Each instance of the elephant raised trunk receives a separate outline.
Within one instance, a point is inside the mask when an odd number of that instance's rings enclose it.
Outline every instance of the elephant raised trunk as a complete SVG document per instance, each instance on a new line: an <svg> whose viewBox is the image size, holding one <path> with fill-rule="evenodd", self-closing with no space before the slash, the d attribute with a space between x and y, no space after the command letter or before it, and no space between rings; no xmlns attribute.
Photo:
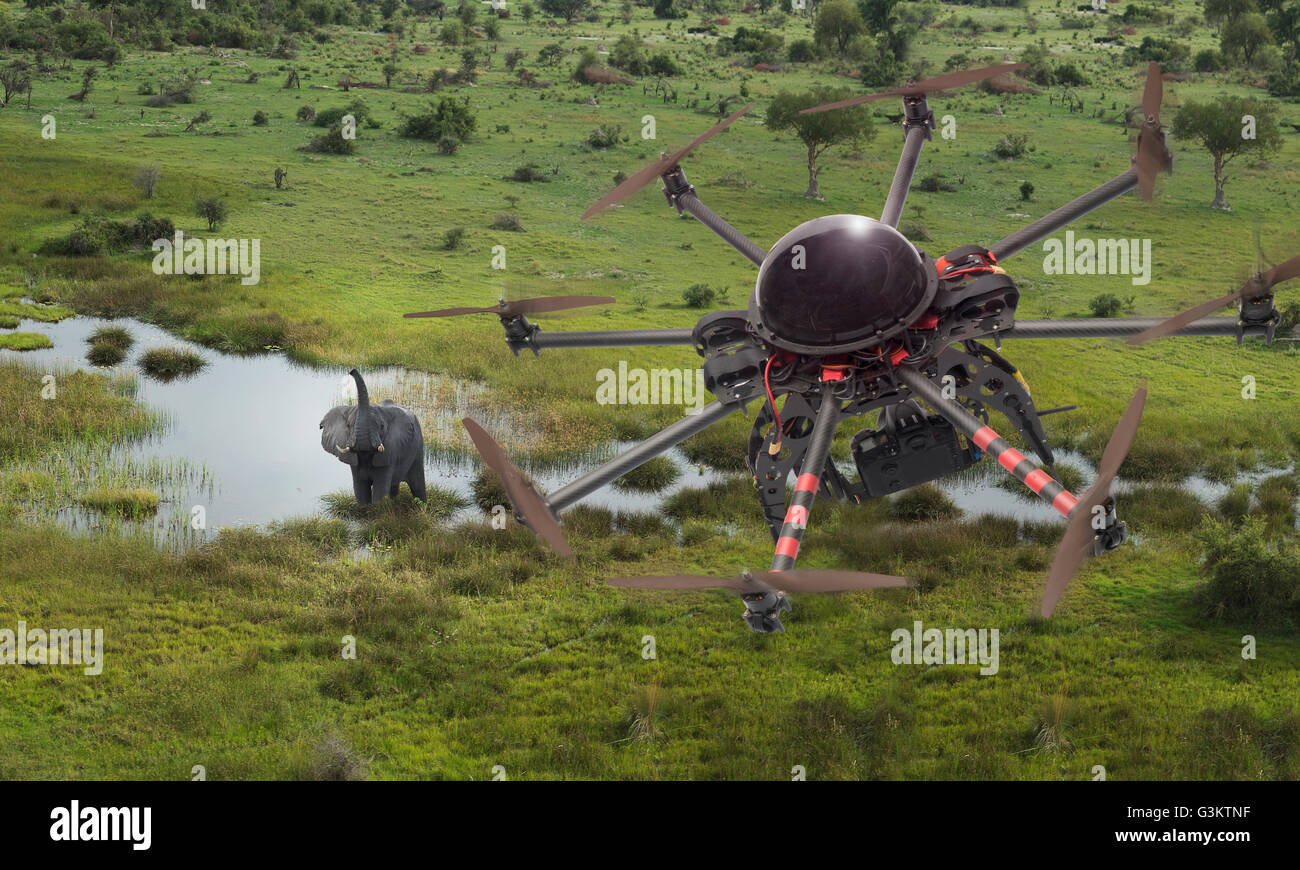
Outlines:
<svg viewBox="0 0 1300 870"><path fill-rule="evenodd" d="M349 374L354 378L357 388L357 412L354 437L351 447L360 450L378 449L381 453L384 449L380 436L374 432L371 407L365 382L357 369L352 369Z"/></svg>

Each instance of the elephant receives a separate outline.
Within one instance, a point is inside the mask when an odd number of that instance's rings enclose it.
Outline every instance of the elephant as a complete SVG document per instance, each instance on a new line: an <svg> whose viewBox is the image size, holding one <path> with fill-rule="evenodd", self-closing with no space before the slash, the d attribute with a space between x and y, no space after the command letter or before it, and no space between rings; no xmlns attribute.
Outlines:
<svg viewBox="0 0 1300 870"><path fill-rule="evenodd" d="M352 369L349 373L355 380L357 388L357 404L336 406L328 411L320 423L322 448L351 467L355 497L360 504L369 504L386 496L397 497L401 481L406 481L414 497L422 502L426 500L423 437L419 421L413 413L387 399L375 406L370 403L366 385L358 370Z"/></svg>

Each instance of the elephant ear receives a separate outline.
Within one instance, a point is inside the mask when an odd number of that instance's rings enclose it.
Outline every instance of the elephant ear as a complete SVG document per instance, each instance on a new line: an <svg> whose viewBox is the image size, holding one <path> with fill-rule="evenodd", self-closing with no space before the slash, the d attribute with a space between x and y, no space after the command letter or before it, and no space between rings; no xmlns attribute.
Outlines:
<svg viewBox="0 0 1300 870"><path fill-rule="evenodd" d="M322 448L343 462L355 466L358 462L357 455L351 451L344 453L339 450L339 446L347 447L354 441L357 407L350 406L337 406L328 411L320 423Z"/></svg>
<svg viewBox="0 0 1300 870"><path fill-rule="evenodd" d="M387 424L387 430L384 439L385 452L375 453L372 458L372 463L377 466L389 465L393 461L392 457L404 457L414 440L417 424L414 416L403 407L394 403L390 400L385 400L380 406L372 406L372 411L383 415Z"/></svg>

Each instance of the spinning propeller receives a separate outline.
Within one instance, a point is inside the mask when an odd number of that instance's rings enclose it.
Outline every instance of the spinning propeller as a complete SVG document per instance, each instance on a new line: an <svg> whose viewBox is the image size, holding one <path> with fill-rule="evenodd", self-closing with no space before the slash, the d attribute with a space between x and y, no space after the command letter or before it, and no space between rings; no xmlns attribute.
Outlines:
<svg viewBox="0 0 1300 870"><path fill-rule="evenodd" d="M995 77L1010 71L1027 67L1028 63L1018 63L971 70L960 71L913 83L899 89L847 99L803 110L799 114L803 115L817 113L855 105L888 97L901 96L920 96Z"/></svg>
<svg viewBox="0 0 1300 870"><path fill-rule="evenodd" d="M613 297L581 296L554 296L519 300L510 302L502 300L495 306L479 308L471 307L452 308L433 311L403 314L403 318L425 318L455 316L467 314L488 313L506 317L578 308L593 305L616 303Z"/></svg>
<svg viewBox="0 0 1300 870"><path fill-rule="evenodd" d="M1164 143L1164 138L1159 119L1159 110L1162 100L1163 84L1158 64L1152 61L1149 65L1141 106L1144 120L1139 132L1135 164L1138 175L1138 186L1141 197L1146 201L1151 201L1154 194L1155 175L1160 171L1171 172L1172 158Z"/></svg>
<svg viewBox="0 0 1300 870"><path fill-rule="evenodd" d="M908 586L907 578L869 573L837 570L790 570L783 571L751 573L746 572L739 576L725 579L701 575L683 575L649 576L611 579L606 582L615 587L667 590L688 590L712 588L724 588L742 592L774 592L779 587L794 592L819 593Z"/></svg>
<svg viewBox="0 0 1300 870"><path fill-rule="evenodd" d="M1258 273L1248 280L1241 288L1226 296L1194 307L1130 338L1127 343L1131 345L1139 345L1151 340L1171 334L1229 304L1243 299L1247 300L1271 295L1271 288L1275 285L1300 276L1300 255L1262 273Z"/></svg>
<svg viewBox="0 0 1300 870"><path fill-rule="evenodd" d="M464 418L462 422L485 464L497 473L507 493L516 516L538 537L563 556L574 556L564 537L563 533L550 508L533 487L509 461L500 447L482 427L470 418Z"/></svg>
<svg viewBox="0 0 1300 870"><path fill-rule="evenodd" d="M666 153L622 182L593 205L580 217L584 220L622 200L629 197L653 181L671 170L689 153L751 110L752 105L737 111L678 151L670 155Z"/></svg>
<svg viewBox="0 0 1300 870"><path fill-rule="evenodd" d="M1101 458L1096 479L1071 512L1066 531L1060 543L1048 577L1041 607L1041 615L1048 618L1052 615L1067 585L1094 544L1095 532L1093 525L1094 508L1105 505L1110 499L1110 486L1134 441L1146 400L1146 389L1142 386L1137 391L1114 430Z"/></svg>

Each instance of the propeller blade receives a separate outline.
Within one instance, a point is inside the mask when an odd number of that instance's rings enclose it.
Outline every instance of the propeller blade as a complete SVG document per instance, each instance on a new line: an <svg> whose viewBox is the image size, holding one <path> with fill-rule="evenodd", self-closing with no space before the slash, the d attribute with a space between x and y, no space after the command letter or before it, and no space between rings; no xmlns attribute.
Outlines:
<svg viewBox="0 0 1300 870"><path fill-rule="evenodd" d="M1147 394L1146 387L1139 387L1116 426L1101 458L1098 468L1098 482L1104 484L1103 488L1108 492L1110 484L1126 457L1135 439L1144 410Z"/></svg>
<svg viewBox="0 0 1300 870"><path fill-rule="evenodd" d="M1166 320L1128 339L1127 344L1131 346L1138 346L1156 338L1172 334L1220 309L1244 295L1253 282L1248 282L1243 287L1224 297L1204 303Z"/></svg>
<svg viewBox="0 0 1300 870"><path fill-rule="evenodd" d="M558 296L554 297L543 297L512 302L507 302L504 308L504 313L508 316L548 312L571 309L595 305L611 304L617 301L615 298L602 296Z"/></svg>
<svg viewBox="0 0 1300 870"><path fill-rule="evenodd" d="M490 308L472 308L468 307L444 309L433 311L409 313L403 314L403 318L427 318L453 316L476 313L485 313L494 312L499 309L495 306Z"/></svg>
<svg viewBox="0 0 1300 870"><path fill-rule="evenodd" d="M464 418L462 422L484 462L498 474L508 495L515 513L525 521L525 525L538 537L563 556L574 556L559 525L545 501L509 461L500 447L482 427L470 418Z"/></svg>
<svg viewBox="0 0 1300 870"><path fill-rule="evenodd" d="M404 318L421 318L455 316L464 314L489 313L508 317L526 314L556 311L617 302L613 297L589 296L555 296L518 300L484 308L455 308L404 314Z"/></svg>
<svg viewBox="0 0 1300 870"><path fill-rule="evenodd" d="M1145 405L1147 393L1145 387L1139 387L1116 426L1100 460L1097 478L1072 511L1066 531L1060 543L1047 579L1040 611L1044 619L1052 615L1069 582L1076 573L1093 544L1095 532L1092 526L1093 510L1108 499L1111 484L1134 441Z"/></svg>
<svg viewBox="0 0 1300 870"><path fill-rule="evenodd" d="M725 588L737 591L771 591L776 588L797 592L816 593L899 587L909 585L906 578L862 572L831 570L792 570L790 571L764 572L727 578L698 575L680 575L648 576L611 579L606 582L615 587L666 590L687 590L711 588Z"/></svg>
<svg viewBox="0 0 1300 870"><path fill-rule="evenodd" d="M1171 165L1171 158L1164 144L1160 128L1159 111L1163 93L1163 83L1158 63L1150 62L1148 68L1141 106L1144 118L1139 134L1135 162L1138 174L1138 190L1144 201L1150 201L1154 198L1155 177L1159 171L1167 171Z"/></svg>
<svg viewBox="0 0 1300 870"><path fill-rule="evenodd" d="M1163 82L1158 64L1150 61L1148 69L1142 102L1142 109L1145 117L1154 119L1158 122L1160 105L1162 101Z"/></svg>
<svg viewBox="0 0 1300 870"><path fill-rule="evenodd" d="M680 150L670 155L664 155L625 180L599 200L582 215L581 219L585 220L612 205L630 196L669 171L681 161L685 156L751 110L752 104L731 115Z"/></svg>
<svg viewBox="0 0 1300 870"><path fill-rule="evenodd" d="M1269 288L1275 285L1295 278L1300 276L1300 255L1268 270L1263 276L1263 283Z"/></svg>
<svg viewBox="0 0 1300 870"><path fill-rule="evenodd" d="M919 96L949 89L974 82L990 78L1018 69L1027 67L1028 63L1017 63L951 73L914 83L898 89L875 94L856 97L800 111L801 115L812 114L855 105L891 96Z"/></svg>
<svg viewBox="0 0 1300 870"><path fill-rule="evenodd" d="M769 581L782 588L791 591L813 593L847 591L865 589L892 588L909 586L909 579L896 576L862 572L831 570L795 570L768 572L763 579Z"/></svg>

